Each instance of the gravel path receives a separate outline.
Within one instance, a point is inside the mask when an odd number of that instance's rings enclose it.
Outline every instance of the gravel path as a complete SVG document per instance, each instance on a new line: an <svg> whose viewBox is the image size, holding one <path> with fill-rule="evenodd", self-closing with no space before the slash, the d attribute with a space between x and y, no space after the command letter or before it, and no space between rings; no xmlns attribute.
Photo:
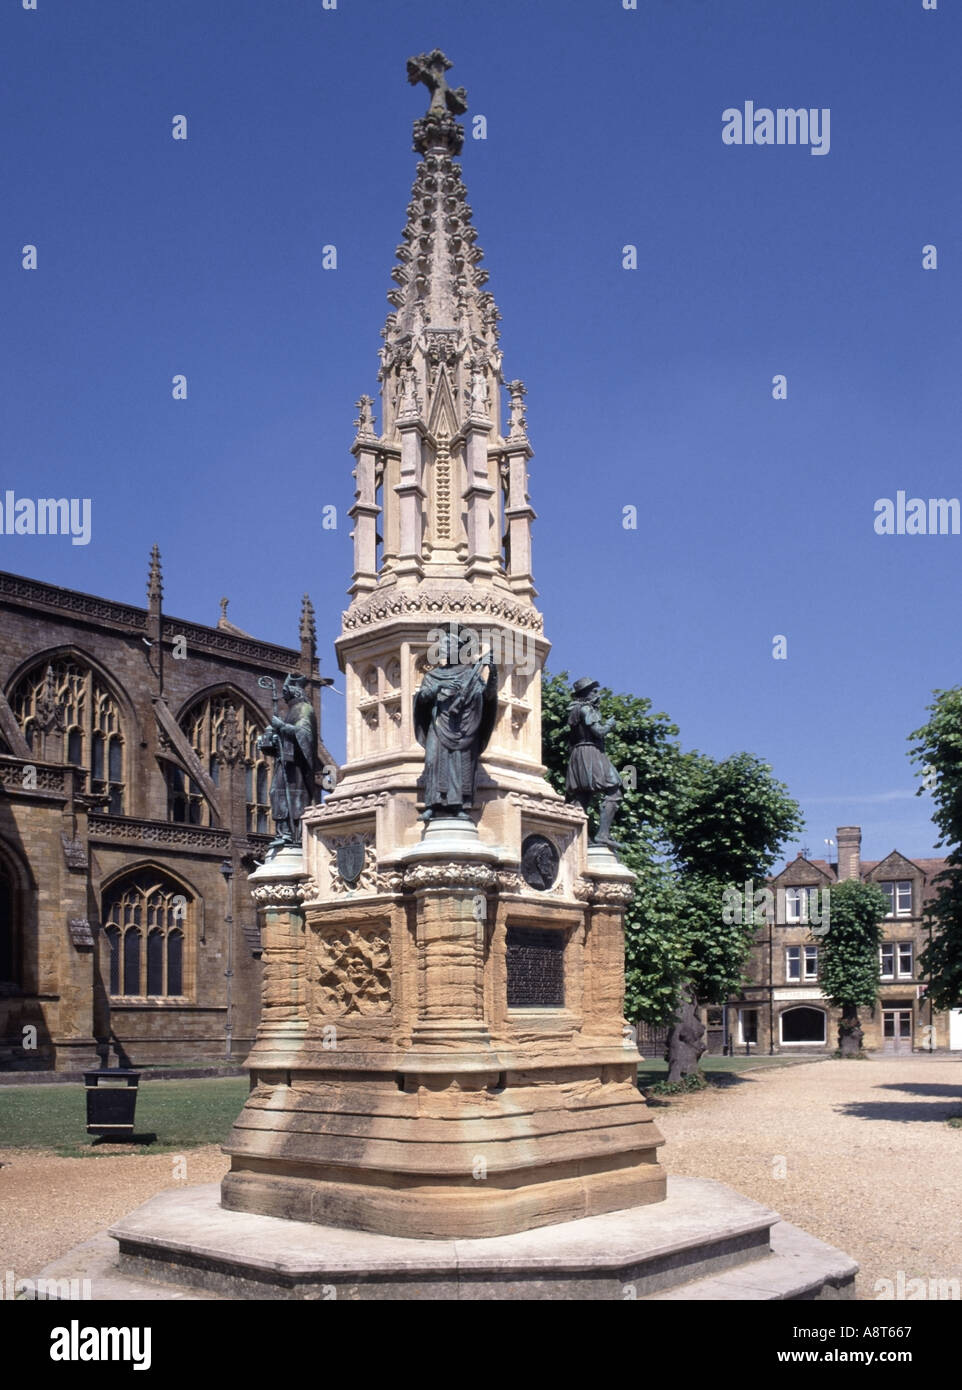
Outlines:
<svg viewBox="0 0 962 1390"><path fill-rule="evenodd" d="M10 1269L19 1277L28 1277L165 1188L219 1181L229 1167L229 1160L215 1144L187 1150L182 1154L128 1155L64 1158L39 1150L0 1150L0 1273L1 1280Z"/></svg>
<svg viewBox="0 0 962 1390"><path fill-rule="evenodd" d="M657 1105L656 1120L667 1141L660 1154L669 1173L715 1178L774 1208L785 1218L844 1250L859 1262L858 1297L876 1298L875 1280L884 1279L962 1279L962 1227L958 1200L962 1187L962 1130L946 1126L947 1117L962 1113L962 1061L908 1057L883 1061L828 1061L744 1074L724 1087ZM40 1151L0 1150L0 1271L30 1275L166 1187L219 1181L229 1162L215 1145L176 1155L124 1155L77 1159L55 1157ZM186 1161L186 1174L174 1165Z"/></svg>
<svg viewBox="0 0 962 1390"><path fill-rule="evenodd" d="M876 1280L917 1279L962 1279L962 1129L948 1127L945 1119L962 1113L962 1061L909 1056L903 1060L828 1061L744 1074L724 1088L687 1096L655 1110L655 1119L666 1140L659 1156L670 1173L718 1179L777 1210L783 1218L838 1247L858 1261L857 1298L877 1299Z"/></svg>

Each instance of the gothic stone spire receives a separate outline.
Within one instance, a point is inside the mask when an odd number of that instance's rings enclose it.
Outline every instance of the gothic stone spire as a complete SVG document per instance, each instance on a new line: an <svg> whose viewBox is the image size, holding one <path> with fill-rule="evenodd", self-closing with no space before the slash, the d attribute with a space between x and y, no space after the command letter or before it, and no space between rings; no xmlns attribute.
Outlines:
<svg viewBox="0 0 962 1390"><path fill-rule="evenodd" d="M434 407L442 408L438 395L452 398L443 402L448 433L454 435L472 399L472 372L483 375L489 394L494 395L500 382L501 354L498 348L498 312L491 294L484 289L488 272L479 266L484 254L479 248L460 168L453 160L462 147L463 129L452 117L468 108L464 89L451 90L443 76L451 62L438 49L408 60L408 73L411 83L425 82L432 94L429 110L414 126L414 148L421 154L393 276L397 286L387 295L394 311L387 318L381 355L382 422L386 433L393 430L399 413L416 410L430 419Z"/></svg>
<svg viewBox="0 0 962 1390"><path fill-rule="evenodd" d="M163 625L162 610L162 598L163 592L160 550L155 542L152 548L147 588L148 608L146 623L147 659L155 679L157 695L163 695L164 683L162 632Z"/></svg>
<svg viewBox="0 0 962 1390"><path fill-rule="evenodd" d="M162 582L161 559L158 546L154 543L150 555L150 564L147 588L147 595L150 606L152 610L155 604L159 605L163 593Z"/></svg>
<svg viewBox="0 0 962 1390"><path fill-rule="evenodd" d="M316 632L315 611L309 596L306 592L302 599L302 603L299 628L299 635L302 653L307 653L312 661L316 653Z"/></svg>
<svg viewBox="0 0 962 1390"><path fill-rule="evenodd" d="M414 147L420 155L395 269L380 357L380 435L376 431L372 398L361 396L355 427L354 575L351 591L355 601L386 584L411 588L429 577L450 584L490 584L530 604L533 597L528 529L533 516L527 496L527 462L530 456L519 384L513 384L510 425L502 426L503 372L498 326L500 315L490 292L459 162L464 132L453 117L468 109L464 88L451 89L445 77L451 61L438 49L408 59L408 81L426 85L431 95L428 112L414 124Z"/></svg>

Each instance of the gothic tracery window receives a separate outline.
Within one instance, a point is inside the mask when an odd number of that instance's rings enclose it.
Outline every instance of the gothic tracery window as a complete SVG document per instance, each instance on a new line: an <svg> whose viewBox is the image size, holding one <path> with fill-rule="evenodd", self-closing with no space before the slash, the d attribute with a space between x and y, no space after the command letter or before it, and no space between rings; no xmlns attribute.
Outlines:
<svg viewBox="0 0 962 1390"><path fill-rule="evenodd" d="M118 702L93 670L70 658L40 663L20 679L11 694L10 703L32 753L40 760L63 762L87 771L90 793L103 796L110 815L124 815L126 791L124 737Z"/></svg>
<svg viewBox="0 0 962 1390"><path fill-rule="evenodd" d="M188 934L194 930L194 902L175 881L155 869L140 871L114 885L104 896L102 916L106 954L102 967L109 996L113 999L183 997L188 993L185 987L185 945Z"/></svg>
<svg viewBox="0 0 962 1390"><path fill-rule="evenodd" d="M204 697L189 708L182 716L179 722L202 766L216 786L220 779L221 761L234 762L240 759L245 765L247 812L247 830L252 833L269 833L269 767L266 755L257 748L257 742L264 729L264 715L228 692ZM180 767L168 763L168 819L178 822L206 826L211 824L210 807L200 786Z"/></svg>

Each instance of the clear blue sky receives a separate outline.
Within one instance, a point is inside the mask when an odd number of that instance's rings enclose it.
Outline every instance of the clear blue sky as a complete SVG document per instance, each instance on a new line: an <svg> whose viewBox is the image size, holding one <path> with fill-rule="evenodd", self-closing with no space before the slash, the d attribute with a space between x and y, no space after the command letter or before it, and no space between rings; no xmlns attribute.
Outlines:
<svg viewBox="0 0 962 1390"><path fill-rule="evenodd" d="M683 743L720 757L744 748L765 757L803 805L813 855L839 823L861 823L865 856L933 851L928 799L915 799L905 736L923 721L931 690L962 681L958 623L962 536L876 536L873 503L883 496L960 496L960 191L962 14L949 0L927 13L919 0L642 0L634 13L617 0L337 0L163 0L40 0L34 13L9 0L0 11L3 360L0 495L91 497L93 540L0 536L0 568L142 604L150 544L163 551L168 612L213 623L226 593L233 621L260 637L295 643L300 593L311 591L327 673L349 581L354 401L376 388L377 346L415 163L409 132L427 97L406 83L406 57L439 44L456 62L450 78L488 120L487 141L467 140L462 165L502 321L505 372L527 381L537 585L554 649L550 664L650 698L681 726ZM722 111L744 104L831 109L831 150L723 145ZM342 750L343 703L325 695L325 738ZM339 530L321 530L322 506L339 506ZM188 375L188 400L171 400L173 374ZM21 246L38 245L38 270L21 269ZM922 245L938 246L939 270L922 270ZM322 270L321 247L337 244L338 270ZM788 400L771 399L774 374L787 374ZM170 138L176 114L188 116L188 141ZM621 268L626 243L638 246L638 270ZM622 528L623 506L639 507L638 530ZM772 660L774 635L788 637L788 660Z"/></svg>

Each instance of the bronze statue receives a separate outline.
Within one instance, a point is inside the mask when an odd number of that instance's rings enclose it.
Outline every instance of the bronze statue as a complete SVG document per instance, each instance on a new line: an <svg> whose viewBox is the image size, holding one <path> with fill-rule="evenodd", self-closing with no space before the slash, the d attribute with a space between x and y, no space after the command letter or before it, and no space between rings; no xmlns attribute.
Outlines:
<svg viewBox="0 0 962 1390"><path fill-rule="evenodd" d="M418 742L425 748L425 769L423 779L424 821L440 817L469 819L468 810L472 805L479 758L490 738L497 715L498 672L490 654L485 652L475 664L459 664L458 659L458 636L452 633L443 638L440 645L440 664L428 670L414 697L414 724Z"/></svg>
<svg viewBox="0 0 962 1390"><path fill-rule="evenodd" d="M274 711L270 726L258 741L258 748L274 757L275 763L270 792L271 811L276 833L268 852L275 852L283 846L301 844L301 821L304 810L315 801L315 777L318 755L318 735L316 714L305 690L305 676L292 672L285 680L282 693L287 705L285 718L279 717L275 682L271 677L261 677L257 684L271 689Z"/></svg>
<svg viewBox="0 0 962 1390"><path fill-rule="evenodd" d="M568 717L570 745L569 761L566 779L566 800L577 800L586 812L596 796L601 795L598 832L590 843L617 849L622 848L610 835L611 825L623 794L622 782L617 770L604 752L605 737L615 726L615 721L601 719L599 683L588 678L582 678L574 682Z"/></svg>

